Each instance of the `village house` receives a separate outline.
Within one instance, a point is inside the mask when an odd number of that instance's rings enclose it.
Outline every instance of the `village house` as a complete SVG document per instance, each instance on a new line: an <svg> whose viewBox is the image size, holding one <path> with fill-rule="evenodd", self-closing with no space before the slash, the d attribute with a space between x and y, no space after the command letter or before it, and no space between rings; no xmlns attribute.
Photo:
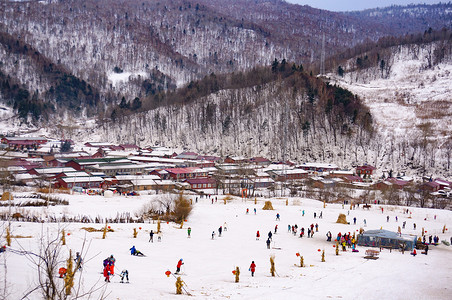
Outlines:
<svg viewBox="0 0 452 300"><path fill-rule="evenodd" d="M245 157L241 157L235 156L237 157L228 156L224 159L224 163L231 164L243 164L248 162L248 161Z"/></svg>
<svg viewBox="0 0 452 300"><path fill-rule="evenodd" d="M437 178L439 179L436 179L433 181L439 184L439 190L449 189L452 188L452 182L446 181L448 180L441 179Z"/></svg>
<svg viewBox="0 0 452 300"><path fill-rule="evenodd" d="M70 167L65 167L61 168L34 168L28 171L29 174L34 175L48 177L53 177L60 173L67 172L75 172L76 170Z"/></svg>
<svg viewBox="0 0 452 300"><path fill-rule="evenodd" d="M335 178L340 178L346 183L351 184L357 182L363 182L363 179L361 177L354 175L345 175L347 176L342 176L332 177Z"/></svg>
<svg viewBox="0 0 452 300"><path fill-rule="evenodd" d="M207 177L208 173L204 170L199 168L193 167L188 167L186 168L172 168L166 169L170 178L173 180L177 181L181 181L185 179L190 179L203 177Z"/></svg>
<svg viewBox="0 0 452 300"><path fill-rule="evenodd" d="M20 148L36 148L43 144L47 143L47 139L43 137L5 137L0 141L4 144L8 145L8 147L13 148L13 147Z"/></svg>
<svg viewBox="0 0 452 300"><path fill-rule="evenodd" d="M332 170L331 172L330 170L328 177L333 178L344 178L348 176L353 176L354 174L355 173L351 170Z"/></svg>
<svg viewBox="0 0 452 300"><path fill-rule="evenodd" d="M267 188L274 185L275 181L272 178L268 177L252 177L248 179L251 181L249 182L251 182L255 189L260 188Z"/></svg>
<svg viewBox="0 0 452 300"><path fill-rule="evenodd" d="M215 189L216 187L216 183L215 179L211 178L192 178L190 179L186 179L185 182L189 183L191 187L191 189L197 190L202 189Z"/></svg>
<svg viewBox="0 0 452 300"><path fill-rule="evenodd" d="M271 162L270 160L263 157L254 157L249 159L249 163L262 166L267 166L271 164Z"/></svg>
<svg viewBox="0 0 452 300"><path fill-rule="evenodd" d="M99 164L92 166L85 167L87 171L102 172L106 174L104 175L111 176L115 176L119 174L143 174L144 170L144 165L140 164L126 163L108 163L104 164Z"/></svg>
<svg viewBox="0 0 452 300"><path fill-rule="evenodd" d="M432 181L428 181L423 183L420 188L425 191L432 192L437 192L440 188L440 184L436 182Z"/></svg>
<svg viewBox="0 0 452 300"><path fill-rule="evenodd" d="M304 179L308 177L308 173L306 170L300 169L290 169L286 170L282 169L284 170L274 170L268 171L272 178L277 181L294 180Z"/></svg>
<svg viewBox="0 0 452 300"><path fill-rule="evenodd" d="M64 177L62 178L58 178L54 184L55 189L56 188L66 188L71 189L75 187L88 188L100 188L101 184L101 183L105 180L99 177Z"/></svg>

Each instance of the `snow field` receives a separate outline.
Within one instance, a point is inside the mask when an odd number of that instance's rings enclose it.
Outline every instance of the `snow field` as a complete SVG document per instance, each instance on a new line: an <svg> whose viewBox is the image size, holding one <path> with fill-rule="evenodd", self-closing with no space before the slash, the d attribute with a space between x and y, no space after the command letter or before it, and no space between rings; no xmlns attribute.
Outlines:
<svg viewBox="0 0 452 300"><path fill-rule="evenodd" d="M356 232L367 220L367 229L386 229L394 231L407 220L407 226L403 233L420 235L423 226L428 234L438 234L441 240L450 240L451 233L441 234L443 226L452 224L452 212L417 208L410 208L412 219L402 212L403 208L385 206L383 215L379 205L374 206L368 211L361 208L349 211L349 205L328 204L324 210L322 202L299 198L289 198L289 206L285 206L285 199L272 199L274 211L262 211L264 199L254 206L254 201L236 199L224 205L222 199L212 205L209 199L204 198L193 204L194 208L182 230L178 224L162 222L163 242L158 242L155 234L153 243L149 243L149 231L157 228L157 223L133 224L109 224L115 232L107 233L107 238L102 241L102 232L88 233L80 227L102 228L103 224L54 224L12 223L12 235L34 236L32 238L13 239L12 248L38 251L40 231L54 234L58 228L65 228L67 245L63 247L63 257L72 249L73 253L80 250L86 236L84 267L81 273L85 289L98 283L98 287L104 285L109 299L335 299L449 299L451 291L449 286L452 268L448 263L452 257L452 248L444 245L432 246L428 256L420 255L413 257L407 252L403 255L397 251L383 250L378 260L364 260L365 248L358 247L360 253L342 252L337 257L332 243L326 242L326 233L329 229L335 238L338 232ZM60 195L70 201L69 207L50 207L51 213L82 214L115 216L117 212L130 212L132 216L146 202L159 196L117 197L106 199L100 196L72 195ZM33 265L23 256L6 252L7 278L12 299L18 299L37 282L37 275ZM114 276L109 284L104 284L102 273L102 260L112 254L116 257L115 273L119 274L123 268L128 270L131 284L120 284L118 275ZM195 297L175 295L175 278L164 275L167 270L175 272L177 262L181 257L184 261L182 279L187 283L186 289ZM295 237L287 231L287 226L297 224L299 233L302 226L306 229L312 223L320 226L312 239ZM335 224L338 214L348 212L347 221L353 224L353 217L357 217L357 225ZM273 231L278 223L278 233L273 236L272 249L267 249L265 242L269 231ZM275 255L276 277L270 275L269 255ZM134 244L146 257L131 256L129 250ZM235 284L232 272L236 265L240 267L240 282ZM257 263L255 278L247 271L253 259ZM218 238L218 229L225 221L228 229ZM304 256L305 268L300 268L297 252ZM313 213L323 211L323 219L313 218ZM317 249L324 250L326 262L321 263L321 253ZM132 235L134 227L140 232L135 240ZM191 238L187 238L187 227L192 227ZM28 299L40 299L38 294L33 294ZM260 231L260 240L256 241L256 230ZM281 214L281 221L276 221L276 213ZM211 239L212 230L216 233L215 240ZM386 215L390 215L390 222L386 222ZM414 221L418 230L412 230ZM257 207L257 215L252 211ZM245 213L248 207L250 214ZM301 212L304 208L305 217Z"/></svg>

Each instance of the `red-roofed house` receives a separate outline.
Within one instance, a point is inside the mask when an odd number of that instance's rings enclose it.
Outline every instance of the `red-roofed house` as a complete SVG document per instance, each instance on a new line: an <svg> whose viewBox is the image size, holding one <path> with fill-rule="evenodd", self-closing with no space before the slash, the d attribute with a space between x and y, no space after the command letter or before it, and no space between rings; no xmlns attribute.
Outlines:
<svg viewBox="0 0 452 300"><path fill-rule="evenodd" d="M438 183L440 185L439 189L450 188L452 188L452 182L447 181L442 179L435 179L434 183L435 182Z"/></svg>
<svg viewBox="0 0 452 300"><path fill-rule="evenodd" d="M421 189L424 190L432 192L435 192L439 190L440 188L440 184L436 182L432 181L428 181L430 182L426 182L421 185Z"/></svg>
<svg viewBox="0 0 452 300"><path fill-rule="evenodd" d="M399 189L403 189L405 186L409 184L409 182L407 181L402 180L392 177L393 178L388 178L387 181L393 184L393 186Z"/></svg>
<svg viewBox="0 0 452 300"><path fill-rule="evenodd" d="M342 177L341 177L344 181L348 183L359 182L363 182L363 179L361 177L352 175L346 175Z"/></svg>
<svg viewBox="0 0 452 300"><path fill-rule="evenodd" d="M5 137L0 141L5 144L6 144L10 147L17 146L25 146L23 147L30 146L32 147L47 143L47 139L42 137Z"/></svg>
<svg viewBox="0 0 452 300"><path fill-rule="evenodd" d="M194 178L207 177L208 173L208 172L202 169L194 167L189 167L185 168L175 168L165 169L168 173L170 178L177 181Z"/></svg>

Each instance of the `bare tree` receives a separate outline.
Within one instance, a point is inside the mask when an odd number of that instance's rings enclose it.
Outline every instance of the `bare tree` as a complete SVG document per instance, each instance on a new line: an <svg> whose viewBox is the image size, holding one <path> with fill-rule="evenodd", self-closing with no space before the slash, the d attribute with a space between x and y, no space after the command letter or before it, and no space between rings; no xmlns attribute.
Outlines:
<svg viewBox="0 0 452 300"><path fill-rule="evenodd" d="M29 261L36 267L37 275L37 284L29 289L20 299L29 299L30 296L39 293L43 299L50 300L80 299L85 298L90 298L105 299L105 295L106 285L101 285L97 282L86 290L82 286L82 268L75 268L72 272L72 280L77 282L73 286L68 288L69 284L68 280L62 280L55 276L62 265L66 265L67 258L65 253L63 253L62 230L59 228L56 233L42 230L39 245L39 249L38 253L28 251L22 248L19 252L11 248L11 252L26 256ZM88 249L85 250L85 245L86 239L85 237L80 253L81 257L85 258ZM99 292L98 296L93 295Z"/></svg>

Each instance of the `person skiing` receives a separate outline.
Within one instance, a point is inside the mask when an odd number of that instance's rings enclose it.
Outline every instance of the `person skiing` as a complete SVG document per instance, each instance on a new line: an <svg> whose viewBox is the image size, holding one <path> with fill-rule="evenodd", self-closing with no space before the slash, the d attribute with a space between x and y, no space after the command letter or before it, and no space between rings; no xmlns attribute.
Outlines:
<svg viewBox="0 0 452 300"><path fill-rule="evenodd" d="M114 275L114 268L116 259L115 259L112 254L108 259L110 268L109 269L111 275Z"/></svg>
<svg viewBox="0 0 452 300"><path fill-rule="evenodd" d="M131 255L137 256L139 255L143 256L145 255L134 247L136 246L134 246L128 250L132 251L131 252Z"/></svg>
<svg viewBox="0 0 452 300"><path fill-rule="evenodd" d="M272 238L272 233L270 230L268 234L268 239L271 240Z"/></svg>
<svg viewBox="0 0 452 300"><path fill-rule="evenodd" d="M212 231L212 241L214 239L215 235L215 231Z"/></svg>
<svg viewBox="0 0 452 300"><path fill-rule="evenodd" d="M175 273L175 274L179 274L181 267L184 263L183 264L183 259L181 258L178 262L176 267L177 269Z"/></svg>
<svg viewBox="0 0 452 300"><path fill-rule="evenodd" d="M255 216L257 212L256 209L257 208L254 208L254 212Z"/></svg>
<svg viewBox="0 0 452 300"><path fill-rule="evenodd" d="M258 232L257 230L256 236L256 240L259 240L260 236L259 230Z"/></svg>
<svg viewBox="0 0 452 300"><path fill-rule="evenodd" d="M218 230L219 234L219 237L221 237L222 231L222 226L220 226Z"/></svg>
<svg viewBox="0 0 452 300"><path fill-rule="evenodd" d="M270 244L271 242L269 237L266 242L268 250L269 248L270 250Z"/></svg>
<svg viewBox="0 0 452 300"><path fill-rule="evenodd" d="M327 241L331 241L332 235L330 231L328 231L326 235L327 237Z"/></svg>
<svg viewBox="0 0 452 300"><path fill-rule="evenodd" d="M82 268L82 260L81 256L79 252L76 252L76 256L74 260L76 265L76 269L80 269L79 270Z"/></svg>
<svg viewBox="0 0 452 300"><path fill-rule="evenodd" d="M63 278L65 277L67 273L67 269L63 267L59 268L59 278Z"/></svg>
<svg viewBox="0 0 452 300"><path fill-rule="evenodd" d="M120 279L121 277L120 283L124 283L124 277L127 281L127 283L129 283L128 270L122 270L122 272L120 274Z"/></svg>
<svg viewBox="0 0 452 300"><path fill-rule="evenodd" d="M109 279L110 273L109 266L108 264L104 267L103 274L105 278L105 282L110 282L110 277Z"/></svg>
<svg viewBox="0 0 452 300"><path fill-rule="evenodd" d="M246 214L249 214L249 208L246 209Z"/></svg>
<svg viewBox="0 0 452 300"><path fill-rule="evenodd" d="M254 277L255 270L256 266L254 261L253 260L250 266L249 271L251 271L251 276Z"/></svg>
<svg viewBox="0 0 452 300"><path fill-rule="evenodd" d="M189 239L191 236L191 227L188 227L187 231L188 237Z"/></svg>
<svg viewBox="0 0 452 300"><path fill-rule="evenodd" d="M277 233L278 225L275 225L274 233L276 234Z"/></svg>
<svg viewBox="0 0 452 300"><path fill-rule="evenodd" d="M356 217L353 218L354 224L355 226L356 224L356 219L357 221Z"/></svg>
<svg viewBox="0 0 452 300"><path fill-rule="evenodd" d="M152 229L150 232L150 237L149 242L152 242L153 244L153 239L154 233Z"/></svg>
<svg viewBox="0 0 452 300"><path fill-rule="evenodd" d="M302 216L306 215L305 214L305 210L302 210Z"/></svg>
<svg viewBox="0 0 452 300"><path fill-rule="evenodd" d="M158 238L158 242L161 242L162 234L162 232L158 232L157 237Z"/></svg>
<svg viewBox="0 0 452 300"><path fill-rule="evenodd" d="M280 220L280 215L278 212L276 215L276 220Z"/></svg>
<svg viewBox="0 0 452 300"><path fill-rule="evenodd" d="M223 225L223 230L226 231L227 231L227 224L225 221Z"/></svg>

